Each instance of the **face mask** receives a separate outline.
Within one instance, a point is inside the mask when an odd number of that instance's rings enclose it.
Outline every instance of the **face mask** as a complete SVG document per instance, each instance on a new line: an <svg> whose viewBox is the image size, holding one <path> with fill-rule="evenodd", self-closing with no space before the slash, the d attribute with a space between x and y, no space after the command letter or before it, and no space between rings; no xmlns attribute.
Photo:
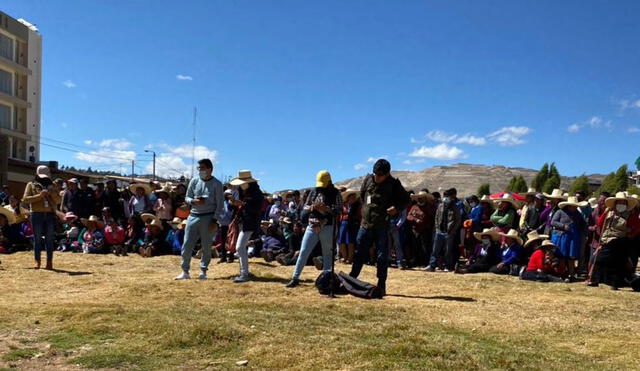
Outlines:
<svg viewBox="0 0 640 371"><path fill-rule="evenodd" d="M617 206L616 204L616 210L620 213L622 213L626 211L627 209L627 205L622 204L618 204Z"/></svg>
<svg viewBox="0 0 640 371"><path fill-rule="evenodd" d="M489 246L491 245L491 241L492 240L488 239L483 238L482 240L482 244L485 246Z"/></svg>
<svg viewBox="0 0 640 371"><path fill-rule="evenodd" d="M280 201L275 201L274 205L278 207L282 204L281 203Z"/></svg>
<svg viewBox="0 0 640 371"><path fill-rule="evenodd" d="M452 201L448 198L444 198L443 201L444 204L448 204Z"/></svg>
<svg viewBox="0 0 640 371"><path fill-rule="evenodd" d="M207 172L203 170L199 171L199 176L201 179L205 179L207 176Z"/></svg>

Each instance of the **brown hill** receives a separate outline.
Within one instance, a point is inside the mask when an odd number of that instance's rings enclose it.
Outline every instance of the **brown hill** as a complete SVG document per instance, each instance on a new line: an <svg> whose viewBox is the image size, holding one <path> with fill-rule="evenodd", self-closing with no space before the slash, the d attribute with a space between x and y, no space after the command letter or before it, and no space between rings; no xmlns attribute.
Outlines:
<svg viewBox="0 0 640 371"><path fill-rule="evenodd" d="M522 175L529 186L537 173L537 170L521 168L510 168L503 166L490 166L467 164L457 164L446 166L438 166L418 171L393 171L392 175L400 179L403 185L409 190L417 191L423 188L427 188L431 191L440 191L454 186L460 195L473 195L482 184L488 183L492 192L504 191L512 177ZM360 177L341 181L336 184L349 188L359 189L365 177ZM602 182L604 175L598 174L588 175L592 188L597 188ZM568 189L576 177L563 177L561 185L562 189Z"/></svg>

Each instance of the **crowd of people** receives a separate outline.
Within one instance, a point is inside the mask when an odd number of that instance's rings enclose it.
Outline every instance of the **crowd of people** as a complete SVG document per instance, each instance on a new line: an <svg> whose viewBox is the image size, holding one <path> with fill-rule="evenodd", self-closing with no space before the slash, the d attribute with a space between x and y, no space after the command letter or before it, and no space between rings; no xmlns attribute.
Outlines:
<svg viewBox="0 0 640 371"><path fill-rule="evenodd" d="M315 180L315 187L272 194L264 193L250 171L244 170L228 183L223 184L212 176L213 165L207 158L198 162L199 174L187 184L133 183L125 187L112 180L91 185L84 179L51 179L47 166L38 166L35 179L26 185L23 195L12 195L5 186L0 195L0 253L34 249L34 268L40 269L42 250L46 253L46 269L53 269L54 251L74 253L155 256L172 254L181 255L181 273L175 280L190 279L191 258L200 260L200 279L206 279L210 261L215 254L220 264L239 262L239 275L233 280L238 283L250 281L249 258L257 258L294 267L289 287L297 287L304 266L313 265L326 272L338 261L351 266L350 276L358 277L365 263L376 267L379 288L385 294L388 268L418 269L466 274L487 272L541 282L571 282L583 280L590 286L606 284L615 289L626 286L638 288L636 270L640 248L640 209L637 197L623 192L612 195L603 193L592 199L582 191L572 196L558 189L548 194L531 189L524 194L506 193L491 195L460 197L454 187L441 193L426 189L406 191L398 179L391 176L391 165L384 159L377 161L359 190L335 187L328 171L320 171Z"/></svg>

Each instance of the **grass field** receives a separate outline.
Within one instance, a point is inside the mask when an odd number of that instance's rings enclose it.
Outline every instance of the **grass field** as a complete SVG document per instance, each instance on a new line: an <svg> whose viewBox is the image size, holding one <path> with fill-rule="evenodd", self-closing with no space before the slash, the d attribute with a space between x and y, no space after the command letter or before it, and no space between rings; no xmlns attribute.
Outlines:
<svg viewBox="0 0 640 371"><path fill-rule="evenodd" d="M442 273L390 270L386 299L369 301L347 296L331 299L319 295L312 285L318 273L312 266L305 269L303 286L294 289L284 288L293 268L252 261L256 281L239 285L229 280L238 270L236 263L212 266L209 281L171 281L178 272L178 257L150 258L85 255L68 253L56 255L56 272L30 269L33 257L28 252L0 257L4 269L0 271L0 368L43 369L219 369L242 368L271 369L541 369L549 370L640 369L640 294L625 289L615 292L606 287L588 288L581 284L540 284L486 274L464 276ZM366 266L362 279L374 281L374 269ZM248 361L247 366L237 366L237 361ZM336 269L348 271L349 267L338 265Z"/></svg>

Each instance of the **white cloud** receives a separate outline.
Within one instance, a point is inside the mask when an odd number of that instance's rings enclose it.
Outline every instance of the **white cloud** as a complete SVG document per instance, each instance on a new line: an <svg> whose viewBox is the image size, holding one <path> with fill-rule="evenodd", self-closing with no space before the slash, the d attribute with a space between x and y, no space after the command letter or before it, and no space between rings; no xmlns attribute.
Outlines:
<svg viewBox="0 0 640 371"><path fill-rule="evenodd" d="M507 127L503 127L492 133L486 136L488 139L502 146L511 146L520 145L526 143L523 137L531 133L533 130L525 126L509 126Z"/></svg>
<svg viewBox="0 0 640 371"><path fill-rule="evenodd" d="M478 146L486 145L487 141L486 138L472 135L468 133L461 135L437 130L435 131L431 131L425 136L430 140L436 142L443 143L466 144ZM413 140L412 143L419 143L419 141Z"/></svg>
<svg viewBox="0 0 640 371"><path fill-rule="evenodd" d="M368 167L367 165L362 163L359 163L354 165L354 170L359 171L361 171L367 169Z"/></svg>
<svg viewBox="0 0 640 371"><path fill-rule="evenodd" d="M402 163L406 165L409 165L422 164L426 162L426 159L422 158L419 158L414 160L410 159L404 160Z"/></svg>
<svg viewBox="0 0 640 371"><path fill-rule="evenodd" d="M637 126L631 126L633 127L629 127L627 130L628 133L640 133L640 128L636 127Z"/></svg>
<svg viewBox="0 0 640 371"><path fill-rule="evenodd" d="M616 102L619 106L621 111L623 112L629 109L640 109L640 99L623 99L625 100L620 100Z"/></svg>
<svg viewBox="0 0 640 371"><path fill-rule="evenodd" d="M97 145L100 147L113 148L119 150L124 150L130 148L133 144L125 139L104 139Z"/></svg>
<svg viewBox="0 0 640 371"><path fill-rule="evenodd" d="M194 77L187 75L178 74L177 76L176 74L176 78L177 80L186 81L192 81Z"/></svg>
<svg viewBox="0 0 640 371"><path fill-rule="evenodd" d="M469 134L464 134L466 135L460 136L454 140L454 143L461 144L467 144L479 146L482 146L486 144L486 139L482 137L476 137Z"/></svg>
<svg viewBox="0 0 640 371"><path fill-rule="evenodd" d="M101 164L114 165L111 169L116 171L120 171L120 165L124 163L128 163L133 160L136 160L136 154L134 151L128 150L133 144L123 139L105 139L100 141L84 140L85 145L95 146L97 148L92 151L75 153L75 157L80 160L88 162Z"/></svg>
<svg viewBox="0 0 640 371"><path fill-rule="evenodd" d="M72 81L70 80L66 80L62 82L62 86L63 85L68 88L74 88L78 86Z"/></svg>
<svg viewBox="0 0 640 371"><path fill-rule="evenodd" d="M191 176L191 165L193 153L196 161L205 158L210 159L215 166L218 154L217 151L210 149L205 146L199 145L195 146L195 151L191 144L175 146L171 146L163 142L157 146L163 151L161 152L157 151L156 164L156 174L162 177L170 177ZM152 161L146 165L145 171L152 173Z"/></svg>
<svg viewBox="0 0 640 371"><path fill-rule="evenodd" d="M426 142L426 139L422 138L421 139L417 139L413 137L411 137L410 140L411 143L414 144L421 144Z"/></svg>
<svg viewBox="0 0 640 371"><path fill-rule="evenodd" d="M436 146L432 147L423 146L415 150L409 155L410 157L429 158L441 160L453 160L457 159L466 158L467 156L463 151L455 146L451 147L445 143L443 143Z"/></svg>
<svg viewBox="0 0 640 371"><path fill-rule="evenodd" d="M567 131L571 133L576 133L584 128L588 127L594 129L598 129L602 128L611 129L613 126L611 121L605 121L600 116L594 116L589 119L582 122L575 123L567 127Z"/></svg>
<svg viewBox="0 0 640 371"><path fill-rule="evenodd" d="M367 159L367 163L373 163L379 160L380 159L387 159L390 157L386 155L382 155L384 156L374 157L370 157Z"/></svg>
<svg viewBox="0 0 640 371"><path fill-rule="evenodd" d="M84 144L89 145L93 144L93 141L91 140L84 140L84 142L83 140Z"/></svg>
<svg viewBox="0 0 640 371"><path fill-rule="evenodd" d="M435 131L431 131L426 135L428 139L433 140L431 141L447 143L451 142L457 138L457 135L444 132L444 131L437 130Z"/></svg>

